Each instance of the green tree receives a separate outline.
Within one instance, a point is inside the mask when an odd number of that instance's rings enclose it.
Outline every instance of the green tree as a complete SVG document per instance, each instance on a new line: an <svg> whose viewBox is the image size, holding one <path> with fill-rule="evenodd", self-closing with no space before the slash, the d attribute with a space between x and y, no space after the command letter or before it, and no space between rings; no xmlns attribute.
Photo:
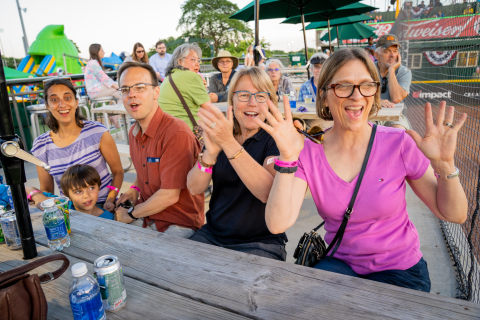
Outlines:
<svg viewBox="0 0 480 320"><path fill-rule="evenodd" d="M74 41L70 39L70 40L75 46L78 52L78 53L82 53L81 52L77 44L76 45L76 41L75 43Z"/></svg>
<svg viewBox="0 0 480 320"><path fill-rule="evenodd" d="M238 6L227 0L187 0L182 6L182 16L176 29L182 29L185 35L206 39L213 41L214 55L218 54L219 48L223 48L230 42L238 42L247 36L251 38L252 31L245 23L239 20L228 19L232 14L239 10Z"/></svg>
<svg viewBox="0 0 480 320"><path fill-rule="evenodd" d="M242 54L246 54L247 50L250 45L253 45L253 41L240 41L238 42L231 42L227 44L224 48L224 49L228 51L234 56L238 57L242 57ZM271 57L272 53L273 52L268 49L270 47L270 43L266 42L264 38L261 41L261 46L265 51L267 57Z"/></svg>

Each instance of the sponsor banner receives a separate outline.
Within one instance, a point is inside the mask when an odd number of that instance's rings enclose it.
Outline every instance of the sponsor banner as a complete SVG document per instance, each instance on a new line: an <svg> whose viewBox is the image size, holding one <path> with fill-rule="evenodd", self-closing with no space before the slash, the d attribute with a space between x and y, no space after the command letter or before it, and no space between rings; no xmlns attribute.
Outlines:
<svg viewBox="0 0 480 320"><path fill-rule="evenodd" d="M452 50L454 51L425 51L424 54L427 60L431 64L437 66L444 65L446 64L454 58L457 52L458 51Z"/></svg>
<svg viewBox="0 0 480 320"><path fill-rule="evenodd" d="M480 97L480 83L468 83L468 87L459 87L457 83L427 84L411 84L409 97L406 99L416 104L429 102L436 105L441 101L447 101L447 105L454 105L478 106Z"/></svg>
<svg viewBox="0 0 480 320"><path fill-rule="evenodd" d="M439 18L417 21L405 21L399 29L402 31L398 35L399 39L406 40L418 40L441 39L463 37L473 37L480 36L480 15L470 16L450 18ZM390 32L393 28L394 22L385 22L383 23L369 23L368 25L376 29L375 34L379 37ZM349 40L342 40L342 44L361 43L367 43L367 39L359 40L351 39ZM323 31L321 36L326 33L326 28ZM378 39L374 39L375 43Z"/></svg>

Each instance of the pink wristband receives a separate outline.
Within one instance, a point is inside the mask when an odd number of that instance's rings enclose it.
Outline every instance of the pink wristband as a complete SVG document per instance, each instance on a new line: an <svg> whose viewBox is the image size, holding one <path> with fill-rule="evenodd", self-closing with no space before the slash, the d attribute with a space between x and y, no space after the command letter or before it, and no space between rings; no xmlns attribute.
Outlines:
<svg viewBox="0 0 480 320"><path fill-rule="evenodd" d="M140 189L136 186L132 185L130 188L134 189L138 191L140 194Z"/></svg>
<svg viewBox="0 0 480 320"><path fill-rule="evenodd" d="M34 190L32 191L27 195L27 199L30 201L34 201L32 199L32 196L38 193L42 193L42 191L38 190Z"/></svg>
<svg viewBox="0 0 480 320"><path fill-rule="evenodd" d="M111 186L107 186L106 188L110 189L117 192L118 194L119 190L119 189L115 187Z"/></svg>
<svg viewBox="0 0 480 320"><path fill-rule="evenodd" d="M281 161L276 158L275 159L275 164L280 167L284 167L288 168L295 167L298 165L298 159L297 161L289 162Z"/></svg>
<svg viewBox="0 0 480 320"><path fill-rule="evenodd" d="M201 163L197 161L198 165L198 168L203 172L211 174L213 173L212 168L213 167L208 168L204 167L200 164Z"/></svg>

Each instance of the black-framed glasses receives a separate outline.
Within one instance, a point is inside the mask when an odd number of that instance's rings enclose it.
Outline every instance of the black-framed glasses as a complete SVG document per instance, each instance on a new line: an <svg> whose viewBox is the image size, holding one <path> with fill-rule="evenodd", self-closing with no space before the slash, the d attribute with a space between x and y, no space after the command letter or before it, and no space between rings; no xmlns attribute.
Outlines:
<svg viewBox="0 0 480 320"><path fill-rule="evenodd" d="M387 77L383 78L381 78L382 80L382 84L381 93L385 93L387 89L388 81Z"/></svg>
<svg viewBox="0 0 480 320"><path fill-rule="evenodd" d="M373 96L377 93L380 83L375 81L372 82L367 82L356 85L348 83L333 84L326 86L325 90L333 89L335 95L340 98L347 98L351 96L357 87L361 95L365 97L369 97Z"/></svg>
<svg viewBox="0 0 480 320"><path fill-rule="evenodd" d="M123 86L118 89L118 90L121 94L122 95L128 95L130 92L131 87L135 93L141 93L145 91L148 85L156 87L154 86L158 86L156 85L148 83L141 83L131 86Z"/></svg>
<svg viewBox="0 0 480 320"><path fill-rule="evenodd" d="M258 92L254 94L249 92L250 91L237 91L233 93L236 94L239 101L244 102L249 102L251 98L252 95L255 96L256 101L260 103L265 103L269 98L269 96L270 94L266 92Z"/></svg>

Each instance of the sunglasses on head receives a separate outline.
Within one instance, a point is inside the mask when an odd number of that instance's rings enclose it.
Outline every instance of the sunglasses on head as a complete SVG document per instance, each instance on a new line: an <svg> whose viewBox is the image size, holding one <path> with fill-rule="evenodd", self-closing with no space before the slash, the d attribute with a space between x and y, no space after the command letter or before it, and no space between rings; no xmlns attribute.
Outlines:
<svg viewBox="0 0 480 320"><path fill-rule="evenodd" d="M144 53L146 51L142 50L140 51L136 51L136 53Z"/></svg>
<svg viewBox="0 0 480 320"><path fill-rule="evenodd" d="M293 121L297 120L301 123L302 123L303 130L295 126L296 130L303 135L313 142L317 144L322 144L323 142L323 135L326 133L318 126L313 126L310 130L306 131L306 124L304 120L305 119L297 118L293 118Z"/></svg>

